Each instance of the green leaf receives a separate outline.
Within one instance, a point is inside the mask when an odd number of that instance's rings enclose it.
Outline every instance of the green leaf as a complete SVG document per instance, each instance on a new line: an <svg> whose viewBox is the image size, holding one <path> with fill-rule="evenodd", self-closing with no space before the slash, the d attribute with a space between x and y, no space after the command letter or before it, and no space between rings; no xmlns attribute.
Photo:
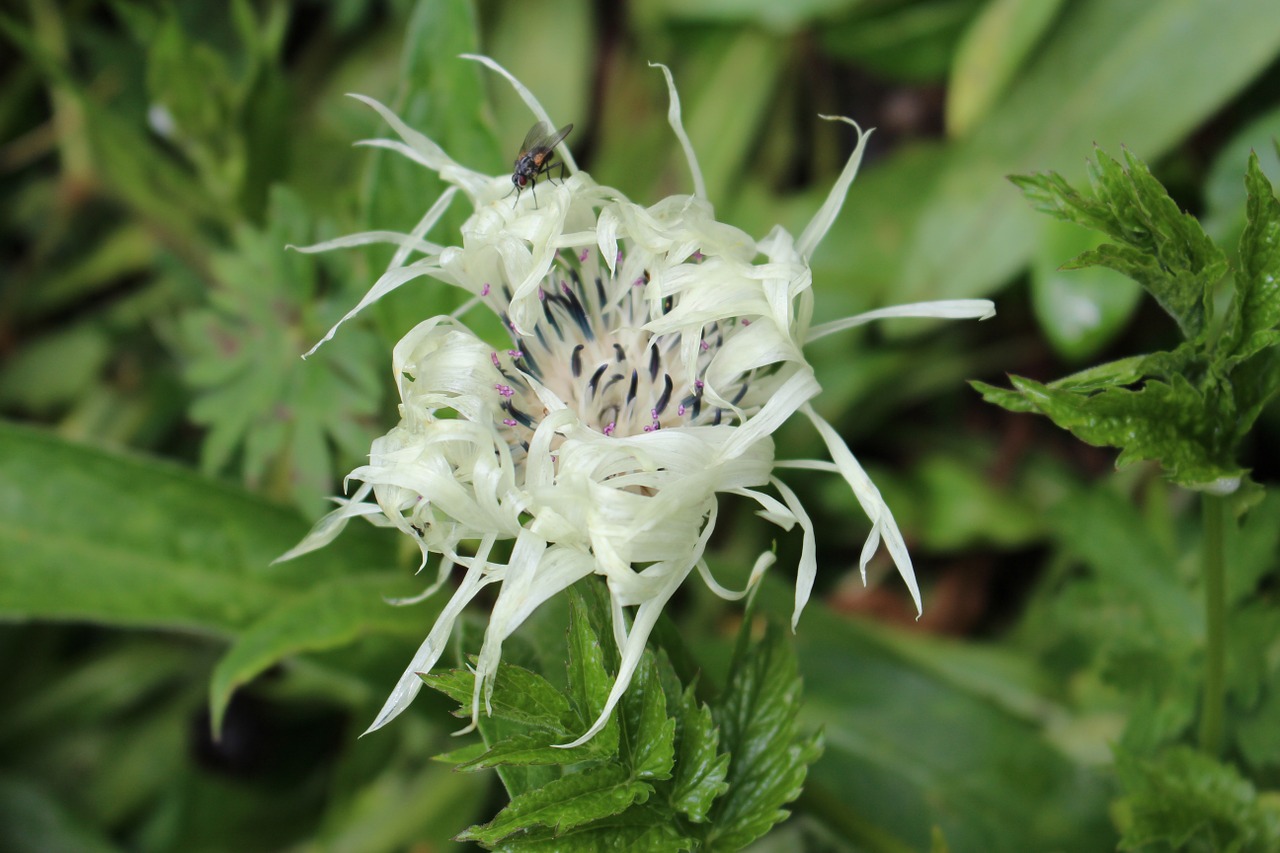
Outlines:
<svg viewBox="0 0 1280 853"><path fill-rule="evenodd" d="M969 384L980 393L985 401L1001 407L1011 412L1026 413L1033 413L1037 411L1035 404L1017 390L1003 389L978 380L972 380Z"/></svg>
<svg viewBox="0 0 1280 853"><path fill-rule="evenodd" d="M1259 352L1280 343L1280 332L1276 328L1280 323L1280 202L1276 198L1271 184L1261 170L1256 153L1251 153L1245 182L1248 193L1247 206L1247 224L1240 242L1240 267L1236 275L1236 292L1227 320L1220 351L1230 355L1232 362L1242 361Z"/></svg>
<svg viewBox="0 0 1280 853"><path fill-rule="evenodd" d="M644 780L670 779L674 760L674 748L676 720L667 716L667 701L654 655L648 651L637 668L632 681L619 705L623 724L621 736L623 756L634 778Z"/></svg>
<svg viewBox="0 0 1280 853"><path fill-rule="evenodd" d="M1117 769L1127 792L1120 811L1124 832L1119 849L1136 850L1162 843L1175 850L1204 849L1235 851L1274 850L1280 848L1280 809L1276 804L1260 801L1253 786L1236 769L1188 747L1175 747L1151 760L1122 751L1117 754Z"/></svg>
<svg viewBox="0 0 1280 853"><path fill-rule="evenodd" d="M601 643L591 625L586 606L577 590L572 590L570 620L568 632L569 645L567 666L570 698L579 716L579 734L593 724L604 708L613 684L613 678L605 668ZM601 754L612 754L618 749L619 730L616 712L603 729L590 741Z"/></svg>
<svg viewBox="0 0 1280 853"><path fill-rule="evenodd" d="M244 629L292 595L327 579L352 574L359 567L393 565L389 541L371 528L355 525L330 547L287 564L269 565L305 535L307 523L280 507L173 465L141 457L117 455L63 441L49 434L0 422L0 616L9 619L83 620L102 624L229 634Z"/></svg>
<svg viewBox="0 0 1280 853"><path fill-rule="evenodd" d="M1192 0L1170 0L1160 3L1116 3L1111 0L1082 0L1066 4L1048 39L999 105L950 153L944 171L933 184L901 256L907 259L895 301L983 296L1004 284L1025 265L1034 247L1034 222L1019 208L1017 196L1000 185L1003 175L1053 167L1072 181L1085 176L1078 155L1094 142L1113 149L1121 145L1148 159L1158 157L1214 113L1273 60L1280 45L1280 29L1257 26L1272 15L1269 0L1248 0L1224 6ZM1169 63L1166 59L1186 51L1188 33L1213 32L1196 63ZM865 200L865 204L883 207L882 198Z"/></svg>
<svg viewBox="0 0 1280 853"><path fill-rule="evenodd" d="M604 818L564 831L536 827L523 834L511 836L491 849L504 853L595 853L602 850L622 850L628 853L674 853L699 849L696 843L680 833L670 814L646 805L637 805L620 814Z"/></svg>
<svg viewBox="0 0 1280 853"><path fill-rule="evenodd" d="M1067 268L1103 265L1135 280L1176 320L1186 340L1199 340L1206 329L1212 288L1226 272L1227 260L1193 217L1179 210L1164 188L1141 161L1126 149L1124 166L1099 150L1090 169L1095 197L1082 196L1058 174L1012 178L1036 208L1061 219L1101 232L1117 242L1082 252Z"/></svg>
<svg viewBox="0 0 1280 853"><path fill-rule="evenodd" d="M673 789L670 796L671 805L696 824L707 821L713 802L729 787L725 780L730 760L730 755L718 751L720 735L708 706L697 701L691 686L681 695L681 722L680 749Z"/></svg>
<svg viewBox="0 0 1280 853"><path fill-rule="evenodd" d="M1042 37L1062 6L1062 0L990 0L967 29L957 48L947 89L946 117L948 133L953 136L963 136L987 114L1025 63L1035 45Z"/></svg>
<svg viewBox="0 0 1280 853"><path fill-rule="evenodd" d="M1044 219L1031 269L1031 290L1032 308L1046 337L1060 355L1072 361L1081 361L1095 354L1113 340L1129 321L1141 299L1142 289L1132 281L1113 271L1103 268L1063 269L1062 260L1096 247L1101 238L1072 224Z"/></svg>
<svg viewBox="0 0 1280 853"><path fill-rule="evenodd" d="M458 836L458 840L493 844L532 824L546 826L562 832L585 823L622 812L635 803L645 801L652 789L648 784L630 779L625 768L611 764L588 768L549 783L538 789L516 797L489 823L472 827Z"/></svg>
<svg viewBox="0 0 1280 853"><path fill-rule="evenodd" d="M715 802L707 834L708 845L713 849L738 850L764 834L790 813L780 808L799 796L809 766L822 752L821 735L804 736L796 732L802 687L795 656L778 624L771 622L760 642L745 644L745 653L735 659L728 684L712 710L721 732L721 747L732 756L725 779L729 789ZM749 624L744 622L743 633L749 631Z"/></svg>
<svg viewBox="0 0 1280 853"><path fill-rule="evenodd" d="M564 694L543 677L526 669L503 662L499 664L490 701L491 717L498 719L546 730L555 734L557 738L570 736L578 724L578 719ZM434 672L423 677L426 685L448 696L465 709L470 709L474 687L474 673L466 669L456 669L445 672Z"/></svg>
<svg viewBox="0 0 1280 853"><path fill-rule="evenodd" d="M220 733L223 716L234 691L283 659L303 652L329 649L345 645L362 636L377 632L417 638L435 614L429 610L425 615L422 608L392 607L385 599L391 591L404 583L402 574L324 580L301 594L287 597L242 632L213 670L210 691L210 709L214 734ZM441 601L432 610L438 611Z"/></svg>
<svg viewBox="0 0 1280 853"><path fill-rule="evenodd" d="M1236 421L1223 415L1221 398L1216 393L1209 399L1176 373L1169 382L1148 381L1140 391L1112 388L1087 396L1053 388L1021 377L1011 377L1015 388L1033 402L1038 411L1089 444L1122 448L1117 467L1144 459L1159 461L1170 478L1178 484L1193 488L1241 477L1244 472L1233 461Z"/></svg>
<svg viewBox="0 0 1280 853"><path fill-rule="evenodd" d="M482 754L460 764L458 770L472 771L504 766L566 765L600 758L600 749L589 743L569 749L560 748L556 745L565 742L568 738L542 731L513 735L500 739Z"/></svg>

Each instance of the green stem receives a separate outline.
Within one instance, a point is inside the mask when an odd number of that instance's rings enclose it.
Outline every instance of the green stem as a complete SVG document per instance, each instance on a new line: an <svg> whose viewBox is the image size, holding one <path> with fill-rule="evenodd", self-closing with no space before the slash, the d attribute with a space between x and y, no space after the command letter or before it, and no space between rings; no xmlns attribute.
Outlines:
<svg viewBox="0 0 1280 853"><path fill-rule="evenodd" d="M1206 616L1206 666L1199 738L1201 749L1209 755L1217 756L1222 751L1225 712L1226 620L1224 529L1226 510L1225 500L1221 497L1203 493L1202 502L1204 529L1204 581Z"/></svg>

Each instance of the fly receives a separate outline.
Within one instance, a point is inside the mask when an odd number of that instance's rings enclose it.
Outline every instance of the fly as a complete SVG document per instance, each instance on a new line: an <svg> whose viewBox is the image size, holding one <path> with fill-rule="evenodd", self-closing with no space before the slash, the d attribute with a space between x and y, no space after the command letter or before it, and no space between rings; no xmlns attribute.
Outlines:
<svg viewBox="0 0 1280 853"><path fill-rule="evenodd" d="M569 124L554 132L547 122L538 122L528 132L513 165L512 181L516 195L516 203L521 192L527 187L533 191L535 207L537 206L535 186L539 176L549 173L554 166L559 165L561 169L561 180L564 176L564 163L554 163L555 147L563 141L574 126Z"/></svg>

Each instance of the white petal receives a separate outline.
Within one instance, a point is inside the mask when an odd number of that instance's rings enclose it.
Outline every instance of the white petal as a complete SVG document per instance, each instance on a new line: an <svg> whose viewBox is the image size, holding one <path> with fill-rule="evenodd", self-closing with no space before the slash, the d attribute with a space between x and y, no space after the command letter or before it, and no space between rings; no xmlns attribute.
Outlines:
<svg viewBox="0 0 1280 853"><path fill-rule="evenodd" d="M808 335L805 343L813 341L831 334L881 319L905 317L951 319L971 319L986 320L996 315L993 301L982 299L963 300L945 300L907 304L878 309L842 319L813 326Z"/></svg>
<svg viewBox="0 0 1280 853"><path fill-rule="evenodd" d="M443 652L454 623L467 603L486 585L497 578L485 577L485 561L494 541L494 537L487 537L481 543L477 555L458 588L442 612L376 717L373 723L363 734L369 734L385 725L401 713L415 698L423 683L418 674L429 672Z"/></svg>
<svg viewBox="0 0 1280 853"><path fill-rule="evenodd" d="M793 615L791 624L794 632L801 614L810 596L816 576L816 545L814 527L802 504L792 490L778 478L771 478L772 483L782 496L789 509L795 516L803 532L801 553L797 573Z"/></svg>
<svg viewBox="0 0 1280 853"><path fill-rule="evenodd" d="M864 511L873 524L872 536L867 541L873 543L882 535L892 558L909 590L918 612L922 612L921 596L909 555L899 530L889 508L872 482L835 429L815 412L810 405L806 404L800 408L814 425L823 439L834 462L853 491ZM860 563L863 573L871 554L864 548Z"/></svg>
<svg viewBox="0 0 1280 853"><path fill-rule="evenodd" d="M680 99L669 68L665 64L650 62L650 67L658 67L664 75L669 93L669 102L668 121L681 145L687 160L694 184L694 194L700 198L707 198L705 182L691 142L683 126Z"/></svg>
<svg viewBox="0 0 1280 853"><path fill-rule="evenodd" d="M810 258L834 221L842 207L849 188L855 178L868 140L872 131L863 132L859 125L851 119L845 117L824 115L819 117L829 120L842 121L854 127L858 134L857 143L844 168L824 203L800 236L796 244L797 251L805 258Z"/></svg>

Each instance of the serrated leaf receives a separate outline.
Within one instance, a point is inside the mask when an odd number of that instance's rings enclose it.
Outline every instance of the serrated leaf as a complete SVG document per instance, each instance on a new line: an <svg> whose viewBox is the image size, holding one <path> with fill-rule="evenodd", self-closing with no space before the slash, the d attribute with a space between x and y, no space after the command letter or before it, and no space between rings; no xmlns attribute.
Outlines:
<svg viewBox="0 0 1280 853"><path fill-rule="evenodd" d="M525 668L502 662L498 668L489 704L493 718L548 730L558 737L567 736L576 724L576 718L567 698L553 685L541 676ZM455 669L444 672L434 672L423 677L426 685L448 696L464 708L470 709L474 686L474 673L465 669Z"/></svg>
<svg viewBox="0 0 1280 853"><path fill-rule="evenodd" d="M433 756L432 760L443 764L458 765L472 761L484 753L487 749L487 745L480 740L460 748Z"/></svg>
<svg viewBox="0 0 1280 853"><path fill-rule="evenodd" d="M699 849L697 844L679 832L670 814L654 808L650 805L631 807L621 814L594 821L561 833L547 828L535 828L525 833L511 836L492 848L500 853L594 853L603 850L620 850L629 853L674 853Z"/></svg>
<svg viewBox="0 0 1280 853"><path fill-rule="evenodd" d="M726 778L728 790L715 802L706 841L711 849L738 850L758 838L790 813L781 808L799 795L810 764L816 761L822 750L820 735L802 736L795 731L802 689L795 656L778 624L772 622L759 642L745 644L745 654L735 660L729 682L712 711L721 731L722 747L731 757Z"/></svg>
<svg viewBox="0 0 1280 853"><path fill-rule="evenodd" d="M1261 170L1256 153L1251 153L1245 182L1247 189L1247 224L1240 242L1240 267L1236 276L1236 293L1226 323L1226 329L1220 350L1234 362L1244 360L1262 350L1280 344L1280 332L1276 328L1280 321L1280 202L1276 198L1271 184Z"/></svg>
<svg viewBox="0 0 1280 853"><path fill-rule="evenodd" d="M585 731L598 717L604 708L614 680L604 666L604 653L600 641L592 627L588 612L580 594L576 590L571 592L571 608L568 635L568 679L570 699L578 716L579 731ZM611 754L618 749L619 730L616 713L601 731L590 741L601 754Z"/></svg>
<svg viewBox="0 0 1280 853"><path fill-rule="evenodd" d="M1124 830L1119 849L1135 850L1163 842L1173 849L1205 849L1243 851L1280 850L1280 807L1260 801L1253 785L1234 768L1187 747L1174 747L1156 759L1146 759L1121 750L1117 757L1117 768L1128 794L1123 802Z"/></svg>
<svg viewBox="0 0 1280 853"><path fill-rule="evenodd" d="M676 774L670 800L672 806L697 824L707 820L712 804L729 787L725 780L731 755L717 751L720 735L708 706L697 701L692 686L681 695L681 733L679 759L676 765Z"/></svg>
<svg viewBox="0 0 1280 853"><path fill-rule="evenodd" d="M518 734L503 738L479 755L462 763L458 769L469 771L488 769L501 766L567 765L599 758L599 750L589 743L569 749L558 748L556 744L564 742L564 736L547 731L542 732Z"/></svg>
<svg viewBox="0 0 1280 853"><path fill-rule="evenodd" d="M646 653L635 673L632 682L620 704L623 726L621 738L623 756L635 778L648 780L669 779L674 761L675 719L667 716L667 702L653 653Z"/></svg>
<svg viewBox="0 0 1280 853"><path fill-rule="evenodd" d="M546 826L561 832L588 822L620 813L635 803L645 801L652 789L648 784L630 779L626 769L615 763L585 769L549 783L538 789L516 797L489 823L472 827L458 836L458 840L493 844L526 827L536 825Z"/></svg>
<svg viewBox="0 0 1280 853"><path fill-rule="evenodd" d="M1001 407L1009 411L1021 413L1032 413L1037 411L1035 405L1022 394L1016 390L1004 389L973 379L969 384L980 393L985 401Z"/></svg>
<svg viewBox="0 0 1280 853"><path fill-rule="evenodd" d="M1192 216L1181 211L1142 161L1125 149L1123 165L1100 150L1090 168L1094 195L1088 198L1075 190L1058 174L1013 179L1036 207L1044 212L1102 233L1115 241L1081 253L1067 267L1072 268L1102 265L1131 278L1141 284L1176 321L1186 340L1199 340L1206 329L1212 288L1227 271L1227 259Z"/></svg>
<svg viewBox="0 0 1280 853"><path fill-rule="evenodd" d="M1191 488L1204 487L1242 477L1244 472L1233 461L1236 421L1223 415L1223 407L1230 409L1230 400L1208 400L1183 377L1175 374L1168 383L1152 380L1136 391L1123 388L1108 388L1088 396L1057 389L1020 377L1012 377L1013 385L1033 402L1037 410L1088 444L1119 447L1118 467L1143 459L1159 461L1172 481Z"/></svg>

